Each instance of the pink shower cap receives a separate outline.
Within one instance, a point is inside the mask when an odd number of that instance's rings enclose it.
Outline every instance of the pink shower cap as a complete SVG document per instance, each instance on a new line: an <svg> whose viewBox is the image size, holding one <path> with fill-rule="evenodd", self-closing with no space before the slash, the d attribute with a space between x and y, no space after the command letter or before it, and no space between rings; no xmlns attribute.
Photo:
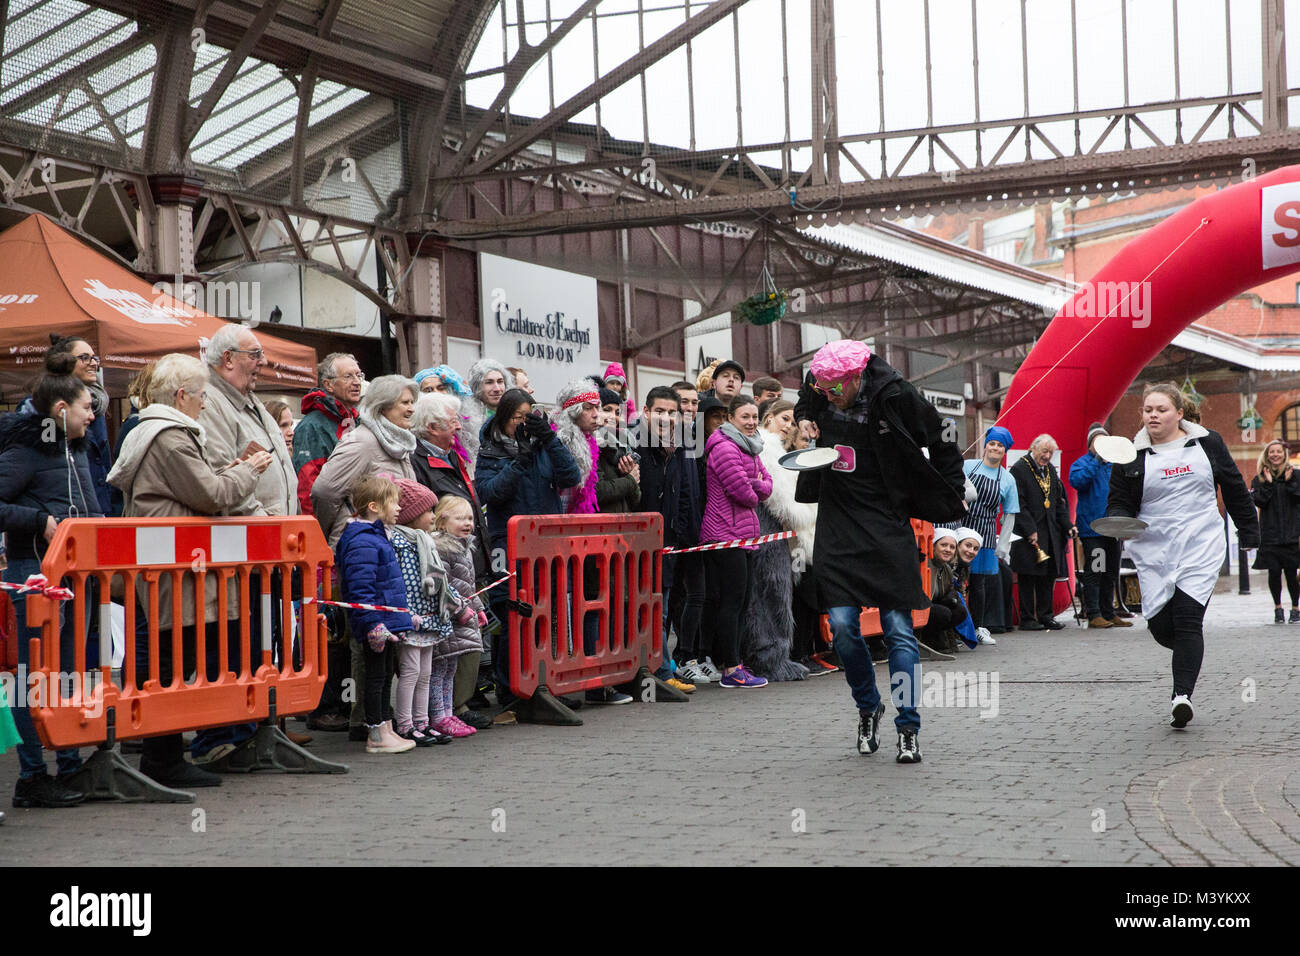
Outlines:
<svg viewBox="0 0 1300 956"><path fill-rule="evenodd" d="M866 367L872 354L869 346L864 342L853 340L838 340L825 345L817 351L810 365L810 370L816 378L832 381L843 380L859 373Z"/></svg>

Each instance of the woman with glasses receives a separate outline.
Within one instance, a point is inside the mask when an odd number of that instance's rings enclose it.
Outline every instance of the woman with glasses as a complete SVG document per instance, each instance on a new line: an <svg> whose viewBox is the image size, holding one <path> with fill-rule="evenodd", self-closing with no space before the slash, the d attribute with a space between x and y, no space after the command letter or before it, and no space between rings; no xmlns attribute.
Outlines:
<svg viewBox="0 0 1300 956"><path fill-rule="evenodd" d="M53 363L58 362L61 356L70 356L76 361L72 374L84 384L91 394L92 406L95 418L86 434L86 454L95 495L102 513L112 514L112 490L106 480L112 461L107 425L109 397L99 380L101 365L100 358L86 340L73 337L62 337L50 334L51 346L45 357L46 370L50 371Z"/></svg>

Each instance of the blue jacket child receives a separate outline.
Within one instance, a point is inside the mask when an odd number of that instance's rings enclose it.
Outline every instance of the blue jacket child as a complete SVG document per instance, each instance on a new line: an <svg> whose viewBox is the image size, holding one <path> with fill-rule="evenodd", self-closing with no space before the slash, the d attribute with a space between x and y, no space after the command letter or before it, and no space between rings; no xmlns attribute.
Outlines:
<svg viewBox="0 0 1300 956"><path fill-rule="evenodd" d="M353 520L346 525L336 547L336 559L341 575L341 589L344 601L394 607L407 607L407 598L403 576L392 544L383 521ZM378 625L383 625L394 636L414 629L410 613L348 609L352 633L358 641L364 641Z"/></svg>

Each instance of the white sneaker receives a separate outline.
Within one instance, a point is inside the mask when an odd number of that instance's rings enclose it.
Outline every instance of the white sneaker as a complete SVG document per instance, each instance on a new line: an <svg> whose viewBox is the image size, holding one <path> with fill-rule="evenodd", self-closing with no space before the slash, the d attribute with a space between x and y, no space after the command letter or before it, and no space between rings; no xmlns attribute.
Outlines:
<svg viewBox="0 0 1300 956"><path fill-rule="evenodd" d="M1171 727L1178 729L1184 728L1193 718L1193 711L1189 697L1185 695L1176 695L1171 702Z"/></svg>
<svg viewBox="0 0 1300 956"><path fill-rule="evenodd" d="M997 645L996 641L991 635L987 628L980 627L976 629L976 635L980 644L985 645Z"/></svg>
<svg viewBox="0 0 1300 956"><path fill-rule="evenodd" d="M723 676L720 670L714 664L708 655L702 662L697 662L707 681L714 682L720 682Z"/></svg>
<svg viewBox="0 0 1300 956"><path fill-rule="evenodd" d="M696 684L712 682L712 678L709 677L698 662L693 659L679 665L675 674L678 678L688 683Z"/></svg>

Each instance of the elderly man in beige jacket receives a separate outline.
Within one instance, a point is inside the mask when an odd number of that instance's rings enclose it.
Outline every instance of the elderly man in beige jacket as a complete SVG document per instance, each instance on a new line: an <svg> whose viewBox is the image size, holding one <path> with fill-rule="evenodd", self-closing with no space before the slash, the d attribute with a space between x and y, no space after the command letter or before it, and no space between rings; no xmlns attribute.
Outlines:
<svg viewBox="0 0 1300 956"><path fill-rule="evenodd" d="M231 323L219 330L211 339L205 352L210 376L206 405L198 417L207 437L205 457L217 472L243 458L252 445L271 453L273 462L262 474L251 496L230 513L237 515L296 515L298 511L296 493L297 477L280 428L253 393L261 370L267 364L265 354L251 328Z"/></svg>
<svg viewBox="0 0 1300 956"><path fill-rule="evenodd" d="M212 337L204 351L209 373L206 403L198 418L206 437L204 456L215 471L220 472L251 453L270 452L272 463L261 473L251 494L227 513L233 516L295 516L298 512L296 473L280 427L253 393L261 370L267 365L265 353L250 327L232 323L220 328ZM255 725L241 725L198 734L191 750L195 760L220 771L225 769L223 758L250 740ZM277 648L282 640L279 604L281 589L278 571L273 574L270 587L272 599L272 635L261 635L261 614L249 614L254 648L269 640ZM289 739L296 743L306 743L311 737L288 732ZM261 590L256 571L250 581L250 591Z"/></svg>

